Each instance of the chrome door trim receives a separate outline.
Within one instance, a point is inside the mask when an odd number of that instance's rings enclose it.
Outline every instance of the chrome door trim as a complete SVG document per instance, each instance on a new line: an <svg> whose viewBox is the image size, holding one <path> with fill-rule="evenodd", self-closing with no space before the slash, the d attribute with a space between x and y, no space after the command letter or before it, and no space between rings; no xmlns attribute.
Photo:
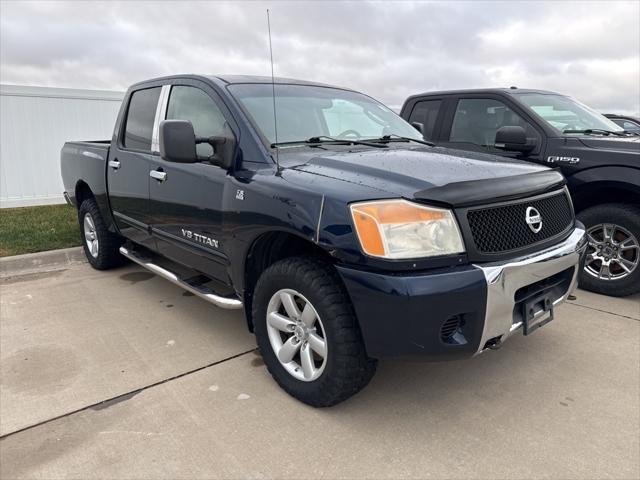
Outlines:
<svg viewBox="0 0 640 480"><path fill-rule="evenodd" d="M171 87L171 85L163 85L161 91L157 105L154 121L152 136L151 153L159 153L159 125L165 118Z"/></svg>

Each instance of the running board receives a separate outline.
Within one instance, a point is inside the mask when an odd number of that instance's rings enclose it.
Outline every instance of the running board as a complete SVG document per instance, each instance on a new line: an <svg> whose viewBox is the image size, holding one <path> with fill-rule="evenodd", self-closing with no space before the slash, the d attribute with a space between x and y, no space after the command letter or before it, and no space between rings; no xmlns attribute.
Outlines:
<svg viewBox="0 0 640 480"><path fill-rule="evenodd" d="M122 255L152 272L203 299L219 307L226 309L241 309L243 306L242 302L236 298L232 298L220 296L213 293L207 289L201 289L186 282L170 271L154 263L133 251L124 247L120 247L119 251Z"/></svg>

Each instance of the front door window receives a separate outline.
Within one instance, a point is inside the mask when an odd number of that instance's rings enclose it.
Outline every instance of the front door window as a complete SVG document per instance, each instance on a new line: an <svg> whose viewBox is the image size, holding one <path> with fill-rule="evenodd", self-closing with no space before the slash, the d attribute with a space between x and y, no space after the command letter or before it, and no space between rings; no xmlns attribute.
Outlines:
<svg viewBox="0 0 640 480"><path fill-rule="evenodd" d="M496 132L503 126L520 126L525 129L527 137L537 139L538 135L531 125L501 101L493 99L462 99L458 102L450 134L449 142L460 143L466 143L489 148L494 148Z"/></svg>
<svg viewBox="0 0 640 480"><path fill-rule="evenodd" d="M192 123L196 137L225 136L226 121L222 112L215 102L209 95L199 88L188 86L172 86L167 110L166 119L188 120ZM210 144L203 143L197 145L196 150L198 156L205 159L210 157L214 152Z"/></svg>

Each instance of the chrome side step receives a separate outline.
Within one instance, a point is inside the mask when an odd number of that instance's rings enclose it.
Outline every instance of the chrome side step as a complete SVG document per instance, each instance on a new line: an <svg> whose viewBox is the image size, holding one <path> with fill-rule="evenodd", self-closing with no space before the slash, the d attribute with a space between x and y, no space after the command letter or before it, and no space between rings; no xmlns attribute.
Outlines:
<svg viewBox="0 0 640 480"><path fill-rule="evenodd" d="M122 255L152 272L203 299L219 307L226 309L241 309L243 306L242 302L236 298L223 297L215 294L208 290L200 289L186 282L170 271L153 263L147 259L124 247L120 247L119 251Z"/></svg>

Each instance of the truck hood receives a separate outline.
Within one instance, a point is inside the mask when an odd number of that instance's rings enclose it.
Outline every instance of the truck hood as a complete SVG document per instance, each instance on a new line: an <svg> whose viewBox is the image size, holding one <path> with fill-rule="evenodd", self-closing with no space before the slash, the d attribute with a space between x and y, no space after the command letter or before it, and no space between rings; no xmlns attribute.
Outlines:
<svg viewBox="0 0 640 480"><path fill-rule="evenodd" d="M512 160L492 155L434 147L392 145L385 149L339 149L298 148L279 157L283 167L384 191L401 197L456 206L521 197L549 190L565 183L562 175L545 167L526 162Z"/></svg>
<svg viewBox="0 0 640 480"><path fill-rule="evenodd" d="M580 142L584 145L590 148L612 151L627 151L632 154L640 155L640 136L618 137L609 136L605 137L585 136L579 138Z"/></svg>

